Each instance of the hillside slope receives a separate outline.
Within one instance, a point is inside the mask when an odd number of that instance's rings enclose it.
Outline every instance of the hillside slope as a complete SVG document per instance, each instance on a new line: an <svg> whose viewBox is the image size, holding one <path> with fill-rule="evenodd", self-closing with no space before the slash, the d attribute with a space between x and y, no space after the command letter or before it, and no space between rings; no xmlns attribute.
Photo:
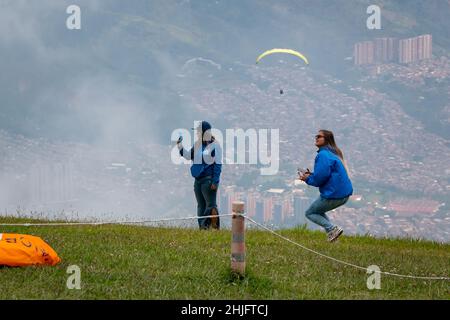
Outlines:
<svg viewBox="0 0 450 320"><path fill-rule="evenodd" d="M247 251L247 276L243 279L233 279L230 273L230 231L204 232L189 229L153 228L129 226L109 226L87 227L0 227L1 232L34 234L42 237L61 255L62 263L56 267L0 268L0 299L448 299L449 281L428 281L381 276L381 290L368 290L366 286L367 276L364 271L343 266L302 250L264 231L249 230L246 235ZM364 237L344 237L337 244L327 244L322 233L296 229L281 232L286 236L309 247L337 258L364 266L376 264L384 271L418 275L441 276L448 274L450 254L449 245L418 241L379 239ZM68 275L66 271L69 265L78 265L81 269L82 290L67 290L66 285ZM0 218L0 223L23 221L14 218Z"/></svg>

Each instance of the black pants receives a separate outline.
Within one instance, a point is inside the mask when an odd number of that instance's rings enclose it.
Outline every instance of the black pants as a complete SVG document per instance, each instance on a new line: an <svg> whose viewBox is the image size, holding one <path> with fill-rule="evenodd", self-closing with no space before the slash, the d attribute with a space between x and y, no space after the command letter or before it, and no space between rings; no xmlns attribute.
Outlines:
<svg viewBox="0 0 450 320"><path fill-rule="evenodd" d="M195 180L194 187L194 191L197 202L197 214L199 217L204 216L214 215L218 215L217 202L217 190L211 190L212 180L212 176L206 176ZM207 229L211 228L220 229L220 221L219 217L215 218L198 218L199 229Z"/></svg>

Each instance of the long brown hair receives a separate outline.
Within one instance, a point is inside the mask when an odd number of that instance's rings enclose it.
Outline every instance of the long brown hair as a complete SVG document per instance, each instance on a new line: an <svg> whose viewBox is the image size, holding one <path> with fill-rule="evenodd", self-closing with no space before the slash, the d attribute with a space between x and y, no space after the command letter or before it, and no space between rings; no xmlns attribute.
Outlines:
<svg viewBox="0 0 450 320"><path fill-rule="evenodd" d="M347 164L344 158L343 152L342 151L337 145L335 141L334 135L332 131L322 129L318 131L321 132L324 136L325 141L326 145L330 147L337 155L341 160L345 169L346 169L348 175L350 175Z"/></svg>

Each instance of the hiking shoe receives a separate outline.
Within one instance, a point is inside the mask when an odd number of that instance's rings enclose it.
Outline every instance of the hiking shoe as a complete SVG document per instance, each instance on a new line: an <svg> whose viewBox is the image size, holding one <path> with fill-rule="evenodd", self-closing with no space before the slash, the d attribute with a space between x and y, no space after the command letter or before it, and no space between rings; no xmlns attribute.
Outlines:
<svg viewBox="0 0 450 320"><path fill-rule="evenodd" d="M328 240L329 242L333 242L343 233L343 229L337 226L336 226L327 234L328 236Z"/></svg>

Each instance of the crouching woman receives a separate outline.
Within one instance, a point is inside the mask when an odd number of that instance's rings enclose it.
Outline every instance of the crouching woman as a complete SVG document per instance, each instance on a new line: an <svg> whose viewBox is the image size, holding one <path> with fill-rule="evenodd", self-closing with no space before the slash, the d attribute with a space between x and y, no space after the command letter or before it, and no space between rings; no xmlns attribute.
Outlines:
<svg viewBox="0 0 450 320"><path fill-rule="evenodd" d="M333 224L325 213L345 204L353 192L352 184L348 175L347 167L342 152L336 145L333 133L327 130L320 130L315 139L315 144L318 149L313 172L307 171L300 175L300 179L312 186L319 188L320 194L319 198L313 202L307 210L305 214L308 219L314 223L324 228L327 233L328 241L333 242L344 232L342 228Z"/></svg>

